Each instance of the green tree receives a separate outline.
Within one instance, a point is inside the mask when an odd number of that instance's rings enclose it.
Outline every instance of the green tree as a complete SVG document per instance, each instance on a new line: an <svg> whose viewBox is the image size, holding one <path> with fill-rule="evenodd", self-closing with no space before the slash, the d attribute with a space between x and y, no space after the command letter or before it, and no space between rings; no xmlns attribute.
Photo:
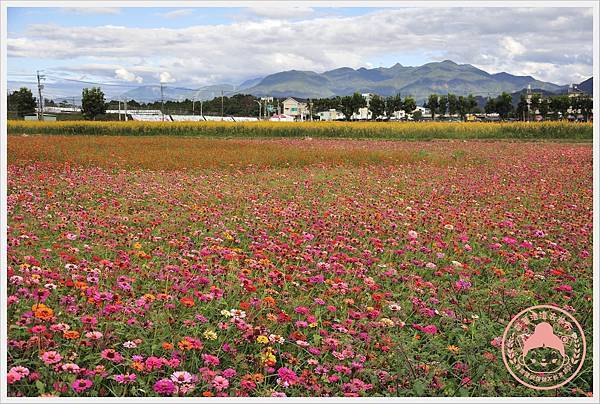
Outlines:
<svg viewBox="0 0 600 404"><path fill-rule="evenodd" d="M82 92L82 111L86 118L94 120L99 115L104 114L106 110L104 94L100 88L95 87L90 89L85 87Z"/></svg>
<svg viewBox="0 0 600 404"><path fill-rule="evenodd" d="M369 110L371 111L373 120L377 119L379 116L383 116L386 111L385 112L386 107L385 102L383 98L377 95L373 95L373 96L370 101L369 106Z"/></svg>
<svg viewBox="0 0 600 404"><path fill-rule="evenodd" d="M495 99L491 98L488 98L485 105L484 109L486 114L496 113L497 112L496 107L496 103Z"/></svg>
<svg viewBox="0 0 600 404"><path fill-rule="evenodd" d="M531 97L530 107L531 111L531 113L535 115L536 114L538 113L541 103L541 98L539 94L533 94Z"/></svg>
<svg viewBox="0 0 600 404"><path fill-rule="evenodd" d="M386 114L389 118L393 115L395 111L399 111L403 109L403 107L402 100L400 94L395 94L397 95L391 96L386 98L385 106Z"/></svg>
<svg viewBox="0 0 600 404"><path fill-rule="evenodd" d="M457 96L454 94L448 94L448 111L450 115L454 115L458 113L460 105Z"/></svg>
<svg viewBox="0 0 600 404"><path fill-rule="evenodd" d="M340 109L341 111L344 115L346 120L349 121L353 118L352 117L354 110L352 96L344 96L340 98Z"/></svg>
<svg viewBox="0 0 600 404"><path fill-rule="evenodd" d="M529 120L529 114L527 101L527 97L525 93L522 93L520 99L520 100L517 106L516 113L518 119L524 121Z"/></svg>
<svg viewBox="0 0 600 404"><path fill-rule="evenodd" d="M474 94L469 94L466 99L467 108L467 112L470 113L474 113L477 109L478 111L478 104L476 98L472 95Z"/></svg>
<svg viewBox="0 0 600 404"><path fill-rule="evenodd" d="M513 110L512 101L512 96L504 91L500 96L497 97L495 102L496 110L502 119L506 119Z"/></svg>
<svg viewBox="0 0 600 404"><path fill-rule="evenodd" d="M549 112L549 101L547 98L543 98L540 102L539 111L540 114L545 120Z"/></svg>
<svg viewBox="0 0 600 404"><path fill-rule="evenodd" d="M428 99L427 104L426 102L426 107L430 109L432 118L432 120L435 120L435 115L439 108L439 98L437 94L431 94Z"/></svg>
<svg viewBox="0 0 600 404"><path fill-rule="evenodd" d="M448 110L448 99L449 95L443 95L439 97L439 114L441 115L445 115Z"/></svg>
<svg viewBox="0 0 600 404"><path fill-rule="evenodd" d="M352 109L353 113L358 113L361 108L366 107L367 103L365 98L360 94L360 93L356 92L351 96L351 101Z"/></svg>
<svg viewBox="0 0 600 404"><path fill-rule="evenodd" d="M25 115L35 113L36 109L36 100L33 96L31 90L25 87L22 87L18 90L14 91L8 95L7 100L7 108L8 110L16 113L16 115L22 118Z"/></svg>
<svg viewBox="0 0 600 404"><path fill-rule="evenodd" d="M562 119L566 118L568 114L568 110L570 106L571 102L569 97L565 95L560 95L562 96L557 96L551 97L550 102L550 109L556 113L561 113Z"/></svg>
<svg viewBox="0 0 600 404"><path fill-rule="evenodd" d="M411 97L406 96L408 97L405 97L402 106L403 104L403 110L404 110L407 117L414 112L417 106L415 100Z"/></svg>

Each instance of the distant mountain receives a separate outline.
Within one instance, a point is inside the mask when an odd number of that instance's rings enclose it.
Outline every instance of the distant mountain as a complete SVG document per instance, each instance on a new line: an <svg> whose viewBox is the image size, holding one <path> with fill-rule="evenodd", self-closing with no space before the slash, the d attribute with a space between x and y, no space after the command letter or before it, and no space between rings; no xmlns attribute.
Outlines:
<svg viewBox="0 0 600 404"><path fill-rule="evenodd" d="M364 68L355 69L344 67L322 73L293 70L276 73L265 77L257 84L243 91L258 96L274 96L279 97L294 96L304 98L319 98L348 95L356 91L363 93L370 92L385 96L397 94L411 95L421 102L433 93L454 93L460 95L470 94L484 96L495 96L504 91L511 93L527 87L537 88L552 92L560 90L562 86L537 80L530 76L518 76L503 72L494 74L490 74L469 64L458 64L449 60L439 62L428 63L421 66L403 66L398 63L392 67L368 69Z"/></svg>
<svg viewBox="0 0 600 404"><path fill-rule="evenodd" d="M254 86L260 83L263 79L263 77L256 77L258 78L249 79L243 82L238 86L237 90L240 91Z"/></svg>
<svg viewBox="0 0 600 404"><path fill-rule="evenodd" d="M178 88L180 87L165 85L163 87L163 96L165 100L179 101L187 99L206 100L210 100L221 95L221 90L226 95L231 95L235 89L234 85L226 84L221 84L217 85L207 86L198 89ZM159 85L153 85L149 86L141 86L133 89L121 94L119 98L128 100L133 99L139 102L149 102L161 100L161 89Z"/></svg>
<svg viewBox="0 0 600 404"><path fill-rule="evenodd" d="M580 83L579 82L578 88L583 91L590 95L594 94L593 93L593 77L591 77L586 80Z"/></svg>

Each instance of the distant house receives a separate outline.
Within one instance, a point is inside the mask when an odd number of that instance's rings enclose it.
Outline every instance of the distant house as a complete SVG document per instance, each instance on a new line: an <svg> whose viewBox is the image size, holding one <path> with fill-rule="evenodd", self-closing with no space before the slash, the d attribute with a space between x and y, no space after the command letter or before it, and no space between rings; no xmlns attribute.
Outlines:
<svg viewBox="0 0 600 404"><path fill-rule="evenodd" d="M579 89L577 84L572 84L569 88L568 87L567 94L570 98L576 97L583 96L587 95L586 92L580 89Z"/></svg>
<svg viewBox="0 0 600 404"><path fill-rule="evenodd" d="M368 107L361 107L363 108L359 108L358 112L354 113L352 116L352 120L370 120L372 116L372 114Z"/></svg>
<svg viewBox="0 0 600 404"><path fill-rule="evenodd" d="M344 114L340 111L336 111L336 109L330 109L327 111L322 111L317 113L317 116L319 116L319 120L324 121L344 120L345 118Z"/></svg>
<svg viewBox="0 0 600 404"><path fill-rule="evenodd" d="M307 101L308 100L297 98L290 97L283 101L283 114L286 115L292 116L296 119L302 120L304 116L305 116L309 113Z"/></svg>

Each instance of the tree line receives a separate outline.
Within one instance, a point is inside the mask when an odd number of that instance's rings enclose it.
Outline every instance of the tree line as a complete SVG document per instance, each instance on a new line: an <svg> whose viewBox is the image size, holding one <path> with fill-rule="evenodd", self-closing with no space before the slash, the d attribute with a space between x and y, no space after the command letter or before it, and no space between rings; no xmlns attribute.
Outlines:
<svg viewBox="0 0 600 404"><path fill-rule="evenodd" d="M592 98L586 95L571 97L564 95L543 97L539 94L534 94L528 99L527 94L522 94L519 103L514 108L511 94L504 92L496 97L487 99L484 108L485 114L497 113L501 119L514 118L520 120L530 120L532 115L540 115L545 120L551 115L556 119L559 112L564 119L572 110L581 113L587 121L593 110ZM397 111L405 111L406 115L412 114L415 120L421 119L421 112L416 110L417 104L414 98L408 95L402 98L400 94L386 97L372 95L369 101L358 92L351 95L311 99L307 100L309 113L315 116L317 112L335 109L343 113L347 120L364 108L368 106L372 119L383 117L391 117ZM237 94L232 96L217 97L208 101L194 101L187 99L180 101L164 101L164 110L166 114L194 114L236 116L253 116L258 114L257 97L245 94ZM465 96L448 93L444 95L431 94L422 106L431 111L431 119L448 114L452 116L459 116L464 120L468 114L481 113L477 100L472 94ZM105 114L107 109L119 109L119 102L114 100L107 102L104 94L99 87L82 89L82 112L85 118L93 120ZM19 117L35 113L37 104L36 99L28 88L23 87L8 94L8 110ZM128 109L163 109L163 103L159 101L141 103L134 100L128 100ZM272 112L283 102L283 98L274 98L272 105ZM45 105L57 106L52 100L45 100ZM64 101L58 105L65 105Z"/></svg>

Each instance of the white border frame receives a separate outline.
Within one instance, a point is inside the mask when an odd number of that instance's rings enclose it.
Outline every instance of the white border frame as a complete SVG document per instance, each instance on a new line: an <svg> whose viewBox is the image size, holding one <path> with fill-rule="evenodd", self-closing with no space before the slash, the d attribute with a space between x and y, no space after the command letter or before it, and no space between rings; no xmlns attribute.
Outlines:
<svg viewBox="0 0 600 404"><path fill-rule="evenodd" d="M291 1L287 0L269 1L122 1L26 1L6 0L0 6L1 47L0 60L1 81L0 86L0 191L0 274L1 279L0 314L2 325L0 332L0 402L13 403L146 403L155 402L174 403L243 402L254 403L299 402L322 403L345 402L350 403L404 403L409 402L440 403L559 403L563 402L578 403L597 403L600 396L599 352L600 340L599 323L600 313L599 309L600 233L600 206L599 193L600 179L599 130L598 117L600 98L599 33L599 3L595 1L560 1L556 0L534 1L339 1ZM398 7L541 7L593 7L593 97L594 101L593 146L593 297L593 341L588 352L593 355L593 397L390 397L367 397L361 398L329 397L251 397L247 398L229 397L169 397L165 398L151 397L114 397L82 398L74 397L40 398L7 397L7 353L5 348L7 340L7 196L7 101L5 96L7 89L7 8L12 7L163 7L173 8L178 7L221 7L225 8L259 6L274 6L274 3L285 5L298 5L314 7L371 7L375 8Z"/></svg>

